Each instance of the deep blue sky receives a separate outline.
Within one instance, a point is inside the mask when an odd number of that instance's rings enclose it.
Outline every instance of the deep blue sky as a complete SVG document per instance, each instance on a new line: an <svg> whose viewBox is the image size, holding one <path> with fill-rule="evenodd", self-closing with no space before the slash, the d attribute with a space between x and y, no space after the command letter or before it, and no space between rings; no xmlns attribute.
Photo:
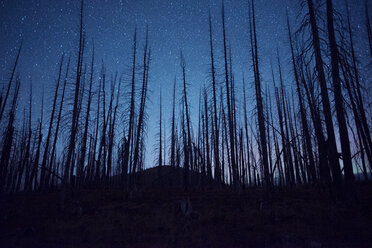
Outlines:
<svg viewBox="0 0 372 248"><path fill-rule="evenodd" d="M91 41L94 40L96 51L96 68L98 69L102 59L105 63L109 75L117 72L127 78L130 73L131 51L134 27L138 28L139 54L142 54L146 25L149 26L150 45L152 49L152 58L149 87L150 91L150 101L147 110L149 115L147 141L147 165L151 166L153 148L158 118L159 87L162 87L165 119L169 123L173 82L176 75L180 84L181 74L179 58L181 48L186 59L192 117L195 126L197 119L199 89L209 82L208 72L209 68L209 56L208 9L212 12L216 58L222 58L221 1L161 0L157 1L143 0L116 0L95 1L86 0L84 21L87 38L87 57L90 61ZM54 85L60 55L64 52L72 56L72 66L76 63L77 40L80 1L44 0L1 0L0 8L0 81L6 83L21 37L24 41L18 69L22 79L21 97L27 100L28 86L31 78L35 94L33 100L35 107L34 114L38 114L43 87L46 95L51 95ZM299 0L256 0L256 12L261 73L264 83L271 83L270 60L276 58L276 50L278 46L282 59L286 83L292 85L292 76L287 66L289 57L285 19L285 11L288 7L293 30L298 26L295 19L300 10ZM249 85L252 80L249 57L248 0L225 0L227 35L232 47L233 62L237 88L241 90L241 80L243 71ZM368 56L364 19L364 0L349 0L357 51L360 58ZM338 0L333 2L337 10L344 13L344 0ZM253 95L253 90L248 86L248 95ZM46 97L46 104L50 105L51 97ZM254 108L252 97L250 108ZM23 100L19 106L23 108ZM242 94L238 89L237 94Z"/></svg>

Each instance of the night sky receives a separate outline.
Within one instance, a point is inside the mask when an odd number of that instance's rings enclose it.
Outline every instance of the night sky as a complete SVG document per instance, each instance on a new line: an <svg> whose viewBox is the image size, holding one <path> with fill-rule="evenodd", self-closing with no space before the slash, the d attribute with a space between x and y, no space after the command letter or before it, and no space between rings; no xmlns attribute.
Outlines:
<svg viewBox="0 0 372 248"><path fill-rule="evenodd" d="M148 121L146 166L152 166L155 137L158 119L159 89L162 88L165 121L168 126L171 115L173 79L176 75L179 86L181 86L180 51L182 49L186 62L192 121L196 132L199 92L200 88L210 83L209 72L209 52L208 10L211 10L214 31L215 55L218 61L222 61L221 1L161 0L157 1L143 0L134 1L112 0L99 1L85 0L84 18L87 41L87 64L90 60L93 39L96 51L96 85L98 85L98 71L102 59L106 65L108 77L116 72L122 75L124 81L129 81L130 71L133 33L136 26L138 31L138 53L142 57L146 25L149 27L149 39L152 52L152 60L150 69L149 94L150 100L147 105ZM45 114L48 118L58 67L59 58L63 52L71 56L73 68L76 63L78 36L80 1L44 0L1 0L0 5L0 79L3 86L7 83L16 52L23 37L23 45L18 70L22 79L21 90L21 100L17 108L23 108L28 98L29 84L32 79L34 93L33 102L35 115L39 116L43 88L46 96ZM278 47L283 65L285 83L291 88L293 84L289 62L289 53L284 11L288 8L293 30L298 27L296 18L301 8L299 0L255 0L261 75L264 85L271 84L270 60L276 61L276 51ZM247 90L250 114L254 115L254 102L252 84L253 73L250 69L251 65L249 49L248 0L225 0L227 37L232 49L234 72L238 98L240 98L243 72L249 86ZM349 0L357 54L361 60L368 55L367 37L364 24L364 0ZM345 14L344 0L338 0L334 2L336 10ZM218 74L223 73L222 64L217 63ZM127 99L122 95L121 103L126 103ZM219 83L223 83L223 76L218 76ZM179 87L177 95L179 100L181 92Z"/></svg>

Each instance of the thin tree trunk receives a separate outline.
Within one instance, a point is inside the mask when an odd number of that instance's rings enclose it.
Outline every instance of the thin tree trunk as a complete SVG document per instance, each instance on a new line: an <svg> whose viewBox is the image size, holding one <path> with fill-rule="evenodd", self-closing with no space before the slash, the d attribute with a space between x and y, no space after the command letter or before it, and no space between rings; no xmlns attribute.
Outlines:
<svg viewBox="0 0 372 248"><path fill-rule="evenodd" d="M56 85L55 92L52 109L49 126L48 133L46 138L44 152L41 165L40 187L40 191L41 189L42 191L45 186L45 180L46 172L47 160L49 152L50 139L52 134L52 129L55 113L56 105L57 101L58 91L59 88L63 64L64 54L61 57L60 65L59 68L58 77Z"/></svg>
<svg viewBox="0 0 372 248"><path fill-rule="evenodd" d="M339 155L337 151L332 115L328 93L327 84L324 71L323 65L323 61L321 53L320 41L313 3L313 0L307 0L309 16L310 18L310 26L311 24L313 47L315 56L316 66L317 75L321 90L321 94L324 116L326 124L327 134L328 138L327 143L328 157L332 172L333 183L335 192L338 199L342 198L343 191L342 186L343 183L339 161Z"/></svg>
<svg viewBox="0 0 372 248"><path fill-rule="evenodd" d="M8 84L7 90L5 96L3 100L2 96L1 94L0 109L0 121L1 121L7 102L7 101L10 91L14 77L16 70L20 54L22 47L23 42L21 42L21 43L18 50L16 58L11 74Z"/></svg>
<svg viewBox="0 0 372 248"><path fill-rule="evenodd" d="M296 65L295 57L291 32L288 15L288 12L286 12L287 16L287 22L288 34L290 45L291 53L291 57L293 69L295 79L297 90L298 101L300 110L301 120L301 124L303 132L305 139L306 150L308 155L308 162L310 174L311 181L316 184L316 175L314 159L312 149L312 147L310 135L307 119L306 109L304 108L304 104L299 80L298 71Z"/></svg>
<svg viewBox="0 0 372 248"><path fill-rule="evenodd" d="M268 165L268 159L266 141L266 136L265 119L263 111L263 104L261 88L261 83L259 70L258 55L257 41L256 28L255 16L254 7L254 1L252 0L252 5L249 11L251 42L252 58L254 70L255 87L257 111L258 124L260 136L260 140L261 152L263 166L265 185L266 187L270 188L272 184L270 180Z"/></svg>
<svg viewBox="0 0 372 248"><path fill-rule="evenodd" d="M327 0L327 19L328 35L330 47L331 55L331 70L333 83L334 97L337 117L339 129L339 133L341 145L344 170L345 178L345 182L347 186L344 193L353 194L351 190L352 190L354 179L352 164L350 147L350 143L346 121L345 117L346 113L345 111L341 89L341 83L339 67L339 56L335 34L334 28L333 13L333 7L332 0ZM353 197L352 195L347 197Z"/></svg>
<svg viewBox="0 0 372 248"><path fill-rule="evenodd" d="M18 79L17 78L16 83L13 99L10 112L9 113L9 117L2 148L0 163L0 193L3 193L5 189L6 181L8 181L8 171L9 161L11 153L13 142L14 128L15 114L18 97L19 90L20 86L20 80Z"/></svg>

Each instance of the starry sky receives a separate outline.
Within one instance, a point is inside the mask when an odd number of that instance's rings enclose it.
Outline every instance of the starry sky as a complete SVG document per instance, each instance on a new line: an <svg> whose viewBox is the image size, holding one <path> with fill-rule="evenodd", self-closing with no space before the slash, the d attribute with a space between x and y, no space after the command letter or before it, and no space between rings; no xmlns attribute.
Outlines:
<svg viewBox="0 0 372 248"><path fill-rule="evenodd" d="M144 43L145 31L147 24L149 28L149 40L152 53L152 59L150 71L148 112L147 149L146 166L151 166L153 159L152 151L156 140L155 136L158 118L159 91L162 87L165 123L170 124L173 81L176 75L180 87L181 85L180 52L181 48L186 61L192 120L196 130L199 90L210 83L209 71L209 43L208 10L211 10L216 59L222 61L221 1L209 0L194 1L190 0L85 0L84 20L87 39L87 59L90 60L91 48L94 40L96 55L96 67L99 68L100 61L104 61L109 76L117 72L125 78L130 76L131 55L133 32L137 26L139 54L141 56ZM32 80L34 92L33 102L35 116L40 110L42 91L46 96L51 95L54 88L59 59L63 52L71 56L73 66L76 62L79 24L79 15L80 1L66 0L0 0L0 80L2 86L6 83L21 39L23 39L23 47L19 63L18 71L22 80L20 108L27 102L30 81ZM289 52L284 12L288 9L293 30L297 27L296 18L301 10L300 0L255 0L259 48L260 68L264 84L271 84L270 59L275 61L277 47L281 56L286 84L292 85L292 77L289 65ZM228 41L232 48L232 60L237 88L241 89L243 73L248 83L247 92L249 97L248 102L253 116L254 102L252 84L252 75L249 49L248 0L225 0L226 22ZM362 58L368 56L366 33L364 25L364 0L349 1L354 37L366 37L362 39L355 38L358 57ZM344 0L333 0L336 10L345 14ZM51 97L45 97L46 105L52 101ZM219 83L223 83L223 76L218 76ZM222 64L216 63L217 69L222 69ZM181 92L179 87L176 97L180 98ZM238 90L238 98L242 93ZM222 73L223 69L216 72Z"/></svg>

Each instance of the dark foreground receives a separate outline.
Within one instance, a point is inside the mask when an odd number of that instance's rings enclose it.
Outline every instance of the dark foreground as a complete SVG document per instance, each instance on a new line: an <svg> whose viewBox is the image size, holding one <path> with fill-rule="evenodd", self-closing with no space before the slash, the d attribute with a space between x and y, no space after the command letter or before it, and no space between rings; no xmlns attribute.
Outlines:
<svg viewBox="0 0 372 248"><path fill-rule="evenodd" d="M300 187L290 190L274 192L270 200L265 199L262 189L250 189L240 194L226 190L198 192L192 192L188 194L172 191L157 190L139 191L135 193L126 193L122 190L83 190L67 195L64 212L60 208L60 193L41 194L37 193L8 196L1 199L0 206L0 247L309 247L313 248L326 247L372 247L372 184L360 184L356 186L360 203L352 207L336 204L331 200L327 191L319 188ZM188 197L193 210L187 210Z"/></svg>

